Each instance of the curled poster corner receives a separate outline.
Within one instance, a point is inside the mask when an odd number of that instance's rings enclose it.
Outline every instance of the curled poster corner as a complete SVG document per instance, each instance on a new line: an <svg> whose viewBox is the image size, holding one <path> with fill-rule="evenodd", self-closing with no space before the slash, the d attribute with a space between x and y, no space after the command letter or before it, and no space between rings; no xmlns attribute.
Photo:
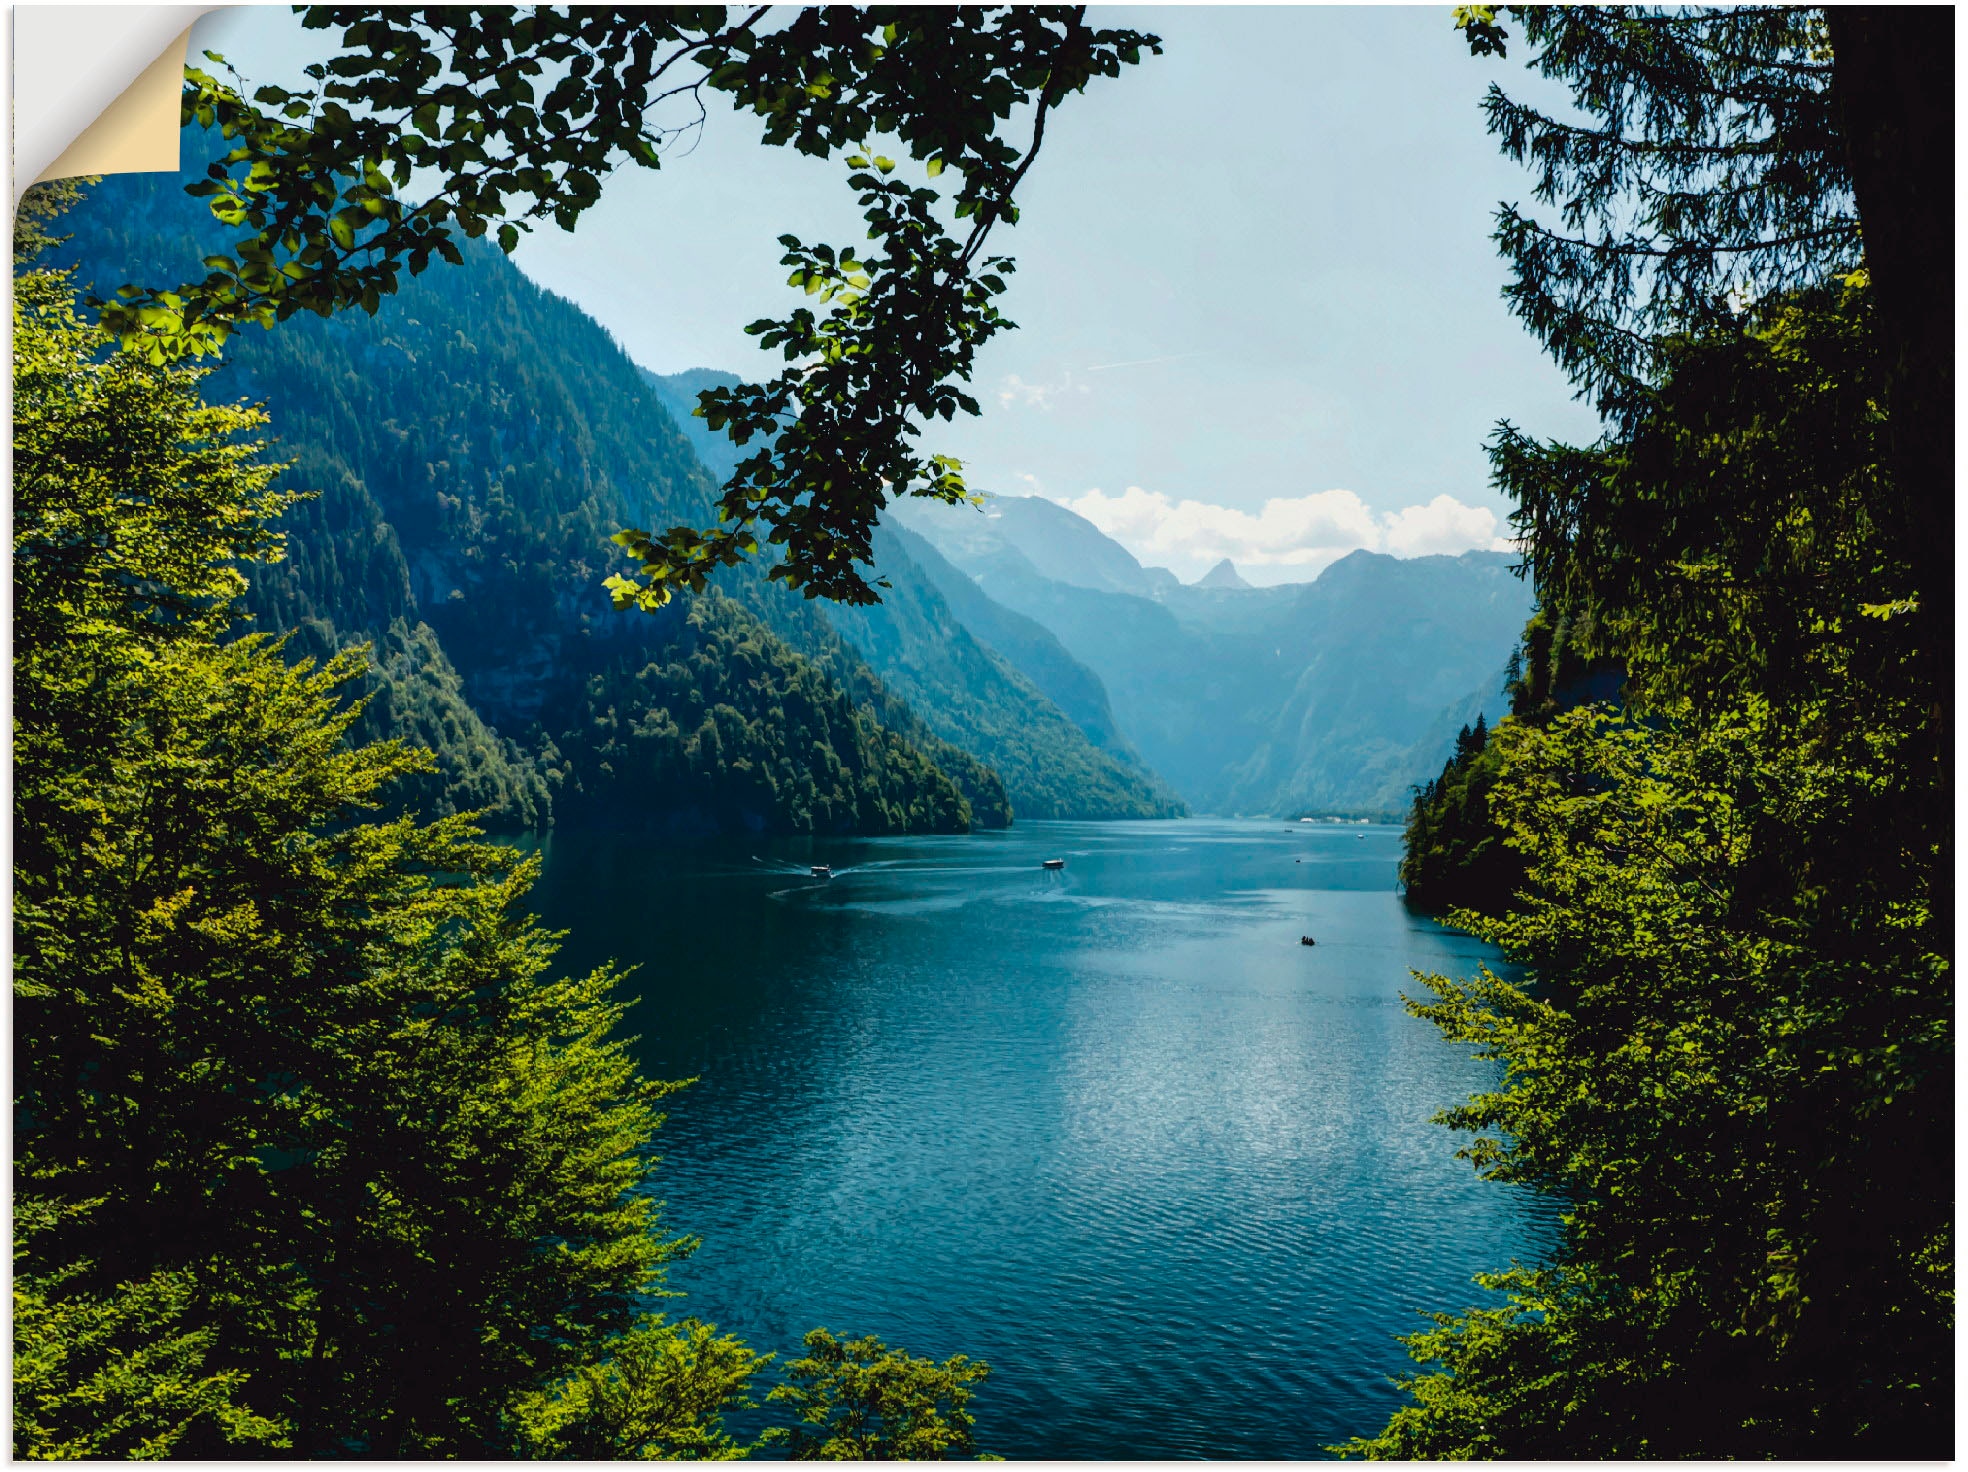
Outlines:
<svg viewBox="0 0 1968 1472"><path fill-rule="evenodd" d="M169 5L107 6L19 5L13 9L13 193L15 204L31 182L87 174L175 171L179 168L179 121L184 62L192 23L213 7Z"/></svg>

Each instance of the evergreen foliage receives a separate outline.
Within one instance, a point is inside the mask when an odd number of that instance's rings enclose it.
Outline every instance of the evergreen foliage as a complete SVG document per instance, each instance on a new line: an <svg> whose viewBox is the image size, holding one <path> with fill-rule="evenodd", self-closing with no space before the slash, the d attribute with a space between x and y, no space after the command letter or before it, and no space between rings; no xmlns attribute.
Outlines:
<svg viewBox="0 0 1968 1472"><path fill-rule="evenodd" d="M1901 483L1892 409L1900 343L1875 306L1869 269L1844 269L1711 312L1687 297L1699 263L1672 270L1643 302L1608 244L1609 260L1515 255L1523 291L1555 293L1655 333L1621 382L1608 436L1588 449L1533 444L1505 428L1492 446L1499 483L1515 497L1546 625L1527 641L1516 706L1469 768L1487 767L1493 829L1524 866L1509 907L1453 915L1526 968L1525 980L1424 978L1435 999L1415 1009L1504 1066L1503 1084L1444 1117L1477 1136L1468 1153L1485 1176L1551 1193L1566 1203L1564 1242L1552 1262L1483 1279L1506 1303L1448 1317L1409 1344L1425 1367L1386 1430L1346 1449L1384 1457L1945 1457L1952 1443L1951 777L1943 743L1949 632L1923 614L1935 593L1935 549L1920 543L1922 487ZM1524 147L1599 200L1617 197L1673 119L1703 115L1852 124L1854 99L1828 96L1822 26L1809 12L1529 12L1542 62L1590 112L1646 119L1647 141L1607 133L1587 170L1577 130L1523 113ZM1769 200L1693 199L1674 218L1730 224L1720 249L1768 254L1777 275L1811 261L1754 238L1759 209L1841 208L1836 134L1778 131L1741 163L1785 180ZM1595 664L1622 679L1627 711L1568 701ZM1599 327L1532 318L1564 361ZM1745 98L1725 85L1739 63L1770 89ZM1679 146L1692 157L1713 142L1698 131Z"/></svg>
<svg viewBox="0 0 1968 1472"><path fill-rule="evenodd" d="M1505 299L1571 377L1622 423L1660 374L1659 346L1675 334L1726 323L1732 304L1814 284L1860 264L1860 228L1851 193L1851 171L1832 90L1833 62L1824 12L1805 6L1703 9L1511 6L1534 70L1569 90L1583 120L1557 119L1490 86L1483 108L1504 154L1532 168L1535 198L1555 219L1510 204L1498 207L1496 240L1514 276ZM1466 6L1457 13L1477 52L1507 49L1496 7Z"/></svg>
<svg viewBox="0 0 1968 1472"><path fill-rule="evenodd" d="M1491 810L1490 795L1501 769L1501 754L1479 714L1476 728L1465 727L1439 777L1416 788L1407 820L1400 877L1410 904L1438 914L1458 907L1495 915L1508 908L1525 872L1521 857L1505 841ZM1511 703L1507 721L1542 726L1579 705L1617 699L1627 684L1623 662L1600 653L1598 623L1589 605L1577 615L1562 609L1539 608L1529 619L1507 669L1504 691Z"/></svg>
<svg viewBox="0 0 1968 1472"><path fill-rule="evenodd" d="M1439 913L1454 907L1498 914L1507 909L1523 874L1518 855L1506 846L1491 813L1490 796L1500 771L1500 748L1492 748L1485 720L1479 713L1475 727L1464 726L1458 734L1455 750L1438 777L1417 788L1405 827L1399 877L1410 905Z"/></svg>
<svg viewBox="0 0 1968 1472"><path fill-rule="evenodd" d="M899 735L910 745L927 755L954 781L971 809L973 827L1000 828L1010 825L1014 812L1004 784L996 770L971 752L937 734L922 715L886 684L834 627L832 619L813 602L789 598L782 592L741 574L728 576L731 591L751 612L850 696L884 728Z"/></svg>
<svg viewBox="0 0 1968 1472"><path fill-rule="evenodd" d="M461 813L496 813L506 823L533 831L552 822L556 771L527 750L487 726L466 699L461 679L427 623L409 624L394 618L369 652L369 663L360 681L363 703L349 736L362 744L391 738L434 753L434 769L406 775L393 786L393 804L435 818Z"/></svg>
<svg viewBox="0 0 1968 1472"><path fill-rule="evenodd" d="M679 626L656 660L635 669L633 659L589 678L585 707L560 740L563 808L569 816L621 812L643 805L668 826L685 831L771 831L808 833L962 831L971 823L970 805L948 776L814 666L791 651L732 600L711 590L678 609L651 616Z"/></svg>
<svg viewBox="0 0 1968 1472"><path fill-rule="evenodd" d="M15 316L15 842L16 1454L210 1456L277 1446L304 1455L503 1455L529 1442L528 1407L635 1335L697 1336L650 1320L642 1305L681 1244L658 1236L646 1180L662 1085L640 1081L618 1037L614 976L550 977L554 943L519 908L535 866L477 839L462 819L369 821L385 784L430 762L392 742L355 747L346 740L359 655L290 663L266 635L225 638L249 563L279 554L270 522L288 503L250 438L262 416L199 402L195 373L148 368L75 317L63 278L39 271L17 278ZM717 1390L670 1443L679 1450L716 1436ZM703 1375L728 1386L729 1357L698 1356Z"/></svg>

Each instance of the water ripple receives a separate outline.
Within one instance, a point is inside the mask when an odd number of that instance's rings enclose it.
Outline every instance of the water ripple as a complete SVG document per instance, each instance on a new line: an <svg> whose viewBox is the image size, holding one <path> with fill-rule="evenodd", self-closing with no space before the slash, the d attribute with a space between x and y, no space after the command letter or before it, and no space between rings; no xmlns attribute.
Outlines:
<svg viewBox="0 0 1968 1472"><path fill-rule="evenodd" d="M1009 833L945 839L790 842L662 857L590 837L549 848L538 904L547 923L574 930L567 962L643 961L632 1025L652 1074L700 1077L673 1105L658 1188L670 1228L703 1235L702 1251L674 1271L682 1308L783 1352L811 1325L879 1335L921 1354L969 1353L994 1365L977 1405L981 1443L1013 1457L1299 1457L1383 1423L1396 1400L1386 1379L1408 1365L1393 1336L1420 1328L1422 1311L1477 1302L1472 1273L1535 1257L1552 1238L1552 1212L1475 1179L1430 1115L1495 1077L1403 1010L1415 967L1465 973L1494 958L1482 945L1406 915L1391 890L1399 834L1386 828L1196 822L1020 825ZM808 878L813 863L832 864L833 881Z"/></svg>

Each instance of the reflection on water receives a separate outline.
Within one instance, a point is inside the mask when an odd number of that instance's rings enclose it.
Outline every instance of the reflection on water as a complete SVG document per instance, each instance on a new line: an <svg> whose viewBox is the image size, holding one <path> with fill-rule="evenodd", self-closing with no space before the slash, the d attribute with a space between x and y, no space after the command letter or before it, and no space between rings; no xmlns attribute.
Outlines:
<svg viewBox="0 0 1968 1472"><path fill-rule="evenodd" d="M1386 828L1195 820L1130 824L1035 823L966 838L752 841L729 849L663 850L639 841L564 834L551 841L537 904L547 924L571 929L569 964L639 963L632 1026L649 1073L700 1080L674 1101L660 1180L669 1228L703 1235L704 1247L672 1276L694 1312L764 1348L793 1349L808 1326L879 1335L920 1354L972 1353L994 1366L977 1406L981 1444L1012 1457L1300 1457L1382 1423L1397 1399L1386 1378L1409 1367L1393 1336L1420 1327L1418 1312L1478 1302L1471 1274L1539 1253L1552 1228L1540 1204L1475 1180L1431 1115L1494 1077L1400 1007L1413 968L1468 973L1491 952L1405 912L1393 890L1399 832Z"/></svg>

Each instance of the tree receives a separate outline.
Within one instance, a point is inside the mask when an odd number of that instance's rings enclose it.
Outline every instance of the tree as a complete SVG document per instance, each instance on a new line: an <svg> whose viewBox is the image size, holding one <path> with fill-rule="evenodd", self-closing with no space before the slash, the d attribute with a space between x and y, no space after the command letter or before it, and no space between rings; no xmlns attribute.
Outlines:
<svg viewBox="0 0 1968 1472"><path fill-rule="evenodd" d="M1934 653L1929 671L1945 709L1952 710L1954 459L1953 319L1954 315L1953 202L1938 182L1954 178L1953 76L1954 16L1951 7L1900 12L1871 6L1835 6L1824 11L1833 53L1834 87L1856 203L1864 226L1867 269L1877 288L1889 456L1903 505L1904 540L1923 599ZM1937 746L1948 762L1945 724Z"/></svg>
<svg viewBox="0 0 1968 1472"><path fill-rule="evenodd" d="M1550 223L1508 204L1499 209L1497 239L1513 275L1505 294L1513 309L1606 416L1615 442L1655 411L1654 385L1673 374L1685 344L1753 336L1804 293L1829 291L1863 269L1868 301L1851 350L1877 357L1864 382L1885 414L1884 458L1893 490L1866 503L1883 555L1905 570L1897 588L1874 595L1898 606L1899 635L1939 706L1927 740L1944 765L1952 684L1952 409L1952 338L1932 324L1951 319L1952 215L1941 180L1952 178L1951 14L1790 6L1712 10L1511 7L1538 72L1566 86L1592 126L1551 118L1491 87L1484 107L1505 154L1535 167L1535 199L1558 214ZM1563 557L1571 530L1529 503L1519 511L1533 573L1546 586L1544 558ZM1464 6L1456 14L1474 52L1504 54L1508 37L1496 7ZM1501 483L1514 492L1524 440L1506 425L1496 439Z"/></svg>
<svg viewBox="0 0 1968 1472"><path fill-rule="evenodd" d="M641 1079L621 1035L617 973L553 976L557 940L522 910L538 862L479 839L470 817L373 819L390 783L432 769L428 753L348 739L360 716L364 650L296 662L279 639L239 627L246 571L282 555L273 521L294 501L261 454L262 412L201 401L203 371L111 352L108 336L79 316L65 275L28 269L15 278L15 1137L14 1452L27 1458L295 1455L728 1458L756 1450L724 1427L771 1359L707 1324L658 1315L665 1266L695 1243L664 1236L649 1185L660 1101L680 1085ZM986 1372L959 1359L941 1368L960 1384L948 1416L911 1402L898 1455L968 1444L967 1385ZM54 191L29 197L17 260L47 243Z"/></svg>
<svg viewBox="0 0 1968 1472"><path fill-rule="evenodd" d="M1553 1261L1479 1278L1506 1302L1436 1321L1409 1349L1427 1369L1404 1382L1412 1398L1380 1433L1346 1449L1379 1457L1905 1457L1944 1454L1951 1438L1952 1376L1949 968L1931 904L1887 865L1815 863L1815 886L1799 886L1777 863L1790 850L1858 852L1877 840L1875 792L1892 784L1906 733L1868 729L1847 745L1805 742L1764 703L1748 700L1712 719L1633 720L1584 706L1539 727L1506 721L1492 803L1528 874L1507 914L1456 917L1527 970L1527 980L1425 978L1434 999L1413 1009L1504 1067L1502 1083L1443 1117L1476 1137L1466 1153L1487 1178L1549 1193L1564 1204L1562 1244Z"/></svg>
<svg viewBox="0 0 1968 1472"><path fill-rule="evenodd" d="M1567 1207L1554 1260L1482 1279L1507 1301L1451 1317L1409 1343L1424 1372L1384 1432L1346 1448L1376 1456L1944 1456L1952 1438L1950 774L1941 744L1951 631L1933 617L1947 558L1933 543L1932 486L1900 446L1932 431L1896 422L1908 338L1884 313L1865 189L1853 214L1848 129L1881 101L1851 98L1817 12L1517 11L1540 67L1604 128L1561 124L1491 93L1490 115L1509 152L1535 159L1564 228L1499 215L1515 306L1607 414L1607 434L1590 448L1534 443L1505 425L1491 444L1540 592L1516 714L1494 733L1490 821L1525 869L1507 904L1454 917L1526 967L1526 980L1425 978L1435 999L1414 1009L1504 1066L1503 1085L1444 1117L1478 1136L1468 1153L1485 1176L1555 1194ZM1566 706L1566 648L1579 676L1602 660L1618 671L1628 711ZM1477 50L1502 46L1494 11L1460 15ZM1922 45L1922 21L1892 36L1886 55ZM1880 269L1916 260L1887 250Z"/></svg>
<svg viewBox="0 0 1968 1472"><path fill-rule="evenodd" d="M364 821L388 782L429 762L395 745L345 743L360 654L290 665L267 635L226 636L245 564L279 555L269 522L289 500L257 455L255 410L202 404L195 370L149 366L77 318L65 279L32 271L17 278L15 304L15 1131L17 1195L16 1450L19 1455L212 1455L277 1445L305 1455L505 1455L532 1439L527 1412L543 1393L648 1349L684 1345L671 1411L645 1443L661 1452L721 1444L717 1418L760 1359L646 1314L664 1264L690 1244L661 1237L646 1184L663 1085L639 1079L620 1036L614 973L553 977L554 940L520 910L535 865L478 839L466 819Z"/></svg>
<svg viewBox="0 0 1968 1472"><path fill-rule="evenodd" d="M975 1455L974 1420L966 1408L974 1392L968 1387L987 1378L990 1367L959 1354L941 1364L891 1349L875 1336L843 1341L821 1328L805 1335L806 1356L787 1366L787 1382L774 1388L767 1399L791 1404L797 1411L789 1449L796 1460L941 1460L953 1453Z"/></svg>
<svg viewBox="0 0 1968 1472"><path fill-rule="evenodd" d="M61 1210L44 1198L15 1196L13 1411L15 1454L24 1458L150 1458L171 1455L186 1439L214 1431L230 1446L270 1449L290 1446L283 1425L243 1409L234 1400L249 1376L239 1369L208 1371L218 1332L211 1326L188 1323L198 1290L189 1273L163 1271L95 1293L73 1291L73 1281L91 1274L88 1262L32 1272L31 1240L56 1222ZM69 1208L70 1214L86 1214L88 1205Z"/></svg>
<svg viewBox="0 0 1968 1472"><path fill-rule="evenodd" d="M1441 914L1458 907L1496 914L1507 909L1523 872L1516 852L1506 847L1491 812L1490 795L1500 770L1500 752L1480 718L1476 729L1465 726L1439 777L1416 789L1403 835L1403 856L1398 875L1408 903L1416 909Z"/></svg>
<svg viewBox="0 0 1968 1472"><path fill-rule="evenodd" d="M262 86L251 97L209 73L189 71L183 113L234 145L194 188L240 236L233 251L207 258L208 276L173 290L132 286L103 309L106 324L158 363L215 350L239 324L377 305L405 272L460 257L455 237L495 233L507 252L540 219L571 230L620 159L659 168L664 142L701 123L705 87L767 119L767 142L844 160L869 226L867 251L783 239L791 280L818 304L748 328L789 364L774 381L703 392L699 412L751 452L726 483L715 528L625 529L618 540L642 571L609 580L618 606L658 607L678 585L700 590L709 571L773 546L780 559L770 574L813 595L866 603L877 597L862 574L879 511L895 496L967 497L958 462L912 447L925 422L979 410L963 389L979 346L1010 325L997 308L1013 263L984 249L995 226L1017 220L1013 194L1039 153L1049 112L1096 77L1113 76L1160 43L1135 31L1090 29L1080 7L813 7L768 30L763 6L730 21L723 6L625 11L310 7L304 25L342 30L342 54L310 69L312 94ZM892 136L931 180L948 171L959 181L948 203L962 239L945 229L935 189L905 181L873 145ZM1003 135L1027 108L1031 132L1021 147ZM695 107L681 127L664 124L662 105ZM418 173L433 182L417 203L400 193Z"/></svg>

